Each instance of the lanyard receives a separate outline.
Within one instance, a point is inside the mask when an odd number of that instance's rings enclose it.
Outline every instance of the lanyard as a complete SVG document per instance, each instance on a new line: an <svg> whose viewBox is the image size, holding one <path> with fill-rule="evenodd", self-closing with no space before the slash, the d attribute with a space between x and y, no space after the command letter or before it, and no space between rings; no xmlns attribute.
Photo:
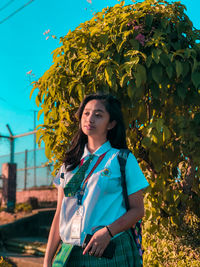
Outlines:
<svg viewBox="0 0 200 267"><path fill-rule="evenodd" d="M88 175L85 179L82 187L81 190L78 191L77 198L77 204L80 205L81 205L83 196L84 195L84 191L87 183L92 174L97 167L103 159L106 154L106 151L105 153L101 155L98 159L96 163ZM81 166L82 166L84 159L82 159L80 165Z"/></svg>

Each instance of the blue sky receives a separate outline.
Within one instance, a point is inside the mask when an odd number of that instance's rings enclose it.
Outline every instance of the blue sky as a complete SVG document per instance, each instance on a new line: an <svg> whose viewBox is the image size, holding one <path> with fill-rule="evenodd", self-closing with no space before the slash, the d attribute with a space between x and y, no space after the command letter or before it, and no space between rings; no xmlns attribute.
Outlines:
<svg viewBox="0 0 200 267"><path fill-rule="evenodd" d="M57 1L51 0L47 1L37 0L2 0L0 4L0 34L1 38L0 47L1 54L0 65L0 134L5 136L9 134L5 124L9 124L14 134L14 135L24 133L33 130L33 111L38 109L35 103L34 96L31 101L29 97L31 89L30 82L42 76L52 63L52 57L51 53L55 48L59 46L59 40L51 37L46 41L47 35L42 34L50 28L50 35L55 35L59 37L66 35L69 29L73 30L81 23L93 17L92 12L101 11L103 7L112 6L119 2L116 0L92 0L91 4L86 0L75 0L71 1L63 0ZM183 0L182 3L186 5L187 9L187 13L196 28L200 29L199 13L200 4L199 0ZM33 136L24 138L20 138L16 142L15 152L23 151L26 148L33 149ZM4 139L0 139L0 155L9 154L9 145L8 141ZM9 16L28 2L31 3L13 16L5 20L3 20ZM32 70L32 75L26 74ZM128 4L132 1L124 1ZM37 122L37 124L43 121Z"/></svg>

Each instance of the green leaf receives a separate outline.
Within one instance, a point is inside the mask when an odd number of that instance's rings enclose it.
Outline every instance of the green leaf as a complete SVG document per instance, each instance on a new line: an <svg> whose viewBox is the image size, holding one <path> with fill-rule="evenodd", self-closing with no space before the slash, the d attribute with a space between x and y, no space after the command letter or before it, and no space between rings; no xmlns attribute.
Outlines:
<svg viewBox="0 0 200 267"><path fill-rule="evenodd" d="M191 76L192 81L195 87L198 88L200 84L200 72L193 72Z"/></svg>
<svg viewBox="0 0 200 267"><path fill-rule="evenodd" d="M49 92L53 98L55 95L55 90L56 92L54 84L51 85L47 88L49 88Z"/></svg>
<svg viewBox="0 0 200 267"><path fill-rule="evenodd" d="M109 86L112 87L112 68L110 67L106 67L105 70L105 74L106 80Z"/></svg>
<svg viewBox="0 0 200 267"><path fill-rule="evenodd" d="M145 22L146 26L151 27L153 20L154 16L153 18L153 15L147 14L145 17Z"/></svg>
<svg viewBox="0 0 200 267"><path fill-rule="evenodd" d="M70 82L67 87L68 91L68 94L71 95L73 90L75 86L78 82L77 80L74 80Z"/></svg>
<svg viewBox="0 0 200 267"><path fill-rule="evenodd" d="M172 224L178 227L180 225L181 221L181 220L180 216L176 216L178 215L174 216L176 215L170 217L170 219Z"/></svg>
<svg viewBox="0 0 200 267"><path fill-rule="evenodd" d="M121 79L120 82L120 86L122 87L127 84L128 80L129 80L129 77L128 73L125 73Z"/></svg>
<svg viewBox="0 0 200 267"><path fill-rule="evenodd" d="M42 133L41 129L37 131L36 134L36 143L38 143L39 139L42 138L43 133Z"/></svg>
<svg viewBox="0 0 200 267"><path fill-rule="evenodd" d="M152 57L157 64L158 64L160 60L160 56L162 52L162 50L160 49L153 49L152 52Z"/></svg>
<svg viewBox="0 0 200 267"><path fill-rule="evenodd" d="M134 39L130 39L129 41L133 49L134 48L135 50L139 50L139 42L138 41Z"/></svg>
<svg viewBox="0 0 200 267"><path fill-rule="evenodd" d="M65 112L65 117L68 122L71 122L70 114L68 110ZM60 122L61 124L62 126L62 122Z"/></svg>
<svg viewBox="0 0 200 267"><path fill-rule="evenodd" d="M101 60L98 65L97 68L97 72L99 68L103 65L109 63L109 60Z"/></svg>
<svg viewBox="0 0 200 267"><path fill-rule="evenodd" d="M146 82L146 70L144 66L140 64L139 63L136 67L136 71L133 73L136 80L136 87L138 88L142 87L140 86Z"/></svg>
<svg viewBox="0 0 200 267"><path fill-rule="evenodd" d="M142 78L140 73L136 72L134 74L136 85L137 88L141 88L140 87L142 83Z"/></svg>
<svg viewBox="0 0 200 267"><path fill-rule="evenodd" d="M171 63L169 58L167 54L163 53L160 55L160 61L162 65L166 67L170 65Z"/></svg>
<svg viewBox="0 0 200 267"><path fill-rule="evenodd" d="M123 41L119 43L116 48L117 48L117 51L119 54L123 46L123 44L127 42L126 39L125 40L121 40Z"/></svg>
<svg viewBox="0 0 200 267"><path fill-rule="evenodd" d="M193 61L192 72L195 72L198 66L199 66L199 62L195 59L197 58L193 58Z"/></svg>
<svg viewBox="0 0 200 267"><path fill-rule="evenodd" d="M79 65L83 63L84 62L86 61L83 59L80 60L74 64L74 71L76 71L78 69Z"/></svg>
<svg viewBox="0 0 200 267"><path fill-rule="evenodd" d="M145 220L148 221L146 220L151 220L152 218L152 214L151 210L147 210L146 208L145 213Z"/></svg>
<svg viewBox="0 0 200 267"><path fill-rule="evenodd" d="M160 84L162 81L163 71L161 65L155 65L152 70L152 77L154 81L158 84Z"/></svg>
<svg viewBox="0 0 200 267"><path fill-rule="evenodd" d="M46 145L45 146L45 154L48 159L50 159L51 151L50 146Z"/></svg>
<svg viewBox="0 0 200 267"><path fill-rule="evenodd" d="M152 57L150 56L148 56L146 60L146 65L149 69L152 63Z"/></svg>
<svg viewBox="0 0 200 267"><path fill-rule="evenodd" d="M147 114L146 107L145 103L140 103L138 110L138 115L137 113L138 117L138 122L140 123L144 123L144 121L146 121ZM141 88L137 88L137 91L141 90Z"/></svg>
<svg viewBox="0 0 200 267"><path fill-rule="evenodd" d="M162 18L161 21L162 28L166 29L167 25L168 27L169 22L170 21L166 18Z"/></svg>
<svg viewBox="0 0 200 267"><path fill-rule="evenodd" d="M41 115L44 111L45 110L41 109L38 111L37 118L38 122Z"/></svg>
<svg viewBox="0 0 200 267"><path fill-rule="evenodd" d="M156 231L157 233L157 225L156 224L152 224L151 222L150 230L149 228L148 232L153 235ZM156 263L156 265L157 265L157 264Z"/></svg>
<svg viewBox="0 0 200 267"><path fill-rule="evenodd" d="M100 33L98 28L95 27L90 33L91 37L93 37L95 35Z"/></svg>
<svg viewBox="0 0 200 267"><path fill-rule="evenodd" d="M117 93L118 91L118 86L116 82L116 80L114 76L112 76L112 81L111 81L112 83L112 87L113 91Z"/></svg>
<svg viewBox="0 0 200 267"><path fill-rule="evenodd" d="M151 145L151 141L149 137L144 137L141 143L142 145L145 149L149 149Z"/></svg>
<svg viewBox="0 0 200 267"><path fill-rule="evenodd" d="M163 126L163 142L167 141L171 136L170 130L169 130L167 126Z"/></svg>
<svg viewBox="0 0 200 267"><path fill-rule="evenodd" d="M108 41L108 36L109 38L108 34L101 34L100 37L99 37L101 42L105 45L106 45Z"/></svg>
<svg viewBox="0 0 200 267"><path fill-rule="evenodd" d="M76 86L76 90L78 93L79 98L80 102L83 100L85 93L85 89L84 91L85 87L84 89L85 85L84 87L83 84L79 84Z"/></svg>
<svg viewBox="0 0 200 267"><path fill-rule="evenodd" d="M163 119L159 118L156 122L156 129L159 134L162 130L164 121L163 123Z"/></svg>
<svg viewBox="0 0 200 267"><path fill-rule="evenodd" d="M140 99L144 96L145 86L142 86L138 88L136 86L135 89L135 97L138 99Z"/></svg>
<svg viewBox="0 0 200 267"><path fill-rule="evenodd" d="M135 84L133 80L131 80L131 82L130 80L127 88L127 92L130 99L133 100L134 99L135 91Z"/></svg>
<svg viewBox="0 0 200 267"><path fill-rule="evenodd" d="M138 64L136 68L137 73L140 74L141 79L143 84L146 83L147 76L146 73L146 69L143 65L139 64Z"/></svg>
<svg viewBox="0 0 200 267"><path fill-rule="evenodd" d="M37 87L35 86L34 85L32 89L31 90L29 98L30 96L30 100L34 91Z"/></svg>
<svg viewBox="0 0 200 267"><path fill-rule="evenodd" d="M121 1L119 5L122 7L125 5L125 1Z"/></svg>
<svg viewBox="0 0 200 267"><path fill-rule="evenodd" d="M40 102L39 97L37 94L35 101L38 108L40 106Z"/></svg>
<svg viewBox="0 0 200 267"><path fill-rule="evenodd" d="M158 99L160 94L160 90L157 84L155 84L155 85L151 87L151 91L152 95L155 99Z"/></svg>
<svg viewBox="0 0 200 267"><path fill-rule="evenodd" d="M153 164L154 167L157 172L160 172L163 166L163 164L161 156L161 152L160 150L154 151L150 150L149 155L150 159Z"/></svg>
<svg viewBox="0 0 200 267"><path fill-rule="evenodd" d="M166 71L168 75L169 79L171 79L173 74L173 69L172 65L169 65L166 69Z"/></svg>
<svg viewBox="0 0 200 267"><path fill-rule="evenodd" d="M178 85L177 88L177 92L179 97L183 100L184 100L188 91L186 87L183 85Z"/></svg>
<svg viewBox="0 0 200 267"><path fill-rule="evenodd" d="M181 62L177 60L175 62L176 68L177 78L179 78L183 71L183 67Z"/></svg>
<svg viewBox="0 0 200 267"><path fill-rule="evenodd" d="M152 134L152 141L156 144L160 143L159 142L158 134L155 132L156 133Z"/></svg>
<svg viewBox="0 0 200 267"><path fill-rule="evenodd" d="M184 62L182 63L183 69L182 76L185 77L186 77L189 72L190 68L190 66L188 62Z"/></svg>

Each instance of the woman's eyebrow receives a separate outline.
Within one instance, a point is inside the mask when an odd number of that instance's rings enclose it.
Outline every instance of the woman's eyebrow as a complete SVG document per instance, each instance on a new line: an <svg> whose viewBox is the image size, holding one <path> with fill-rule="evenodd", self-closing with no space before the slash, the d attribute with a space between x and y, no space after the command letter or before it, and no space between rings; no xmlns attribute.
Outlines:
<svg viewBox="0 0 200 267"><path fill-rule="evenodd" d="M95 109L94 112L100 112L104 113L105 111L101 109ZM85 111L90 111L91 109L86 108Z"/></svg>

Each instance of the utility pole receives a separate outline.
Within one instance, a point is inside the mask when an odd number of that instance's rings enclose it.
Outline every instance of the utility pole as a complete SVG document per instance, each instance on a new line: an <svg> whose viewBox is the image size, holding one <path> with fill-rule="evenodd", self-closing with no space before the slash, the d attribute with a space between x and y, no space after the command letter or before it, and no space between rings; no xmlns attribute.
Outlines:
<svg viewBox="0 0 200 267"><path fill-rule="evenodd" d="M14 163L14 137L10 127L7 123L6 126L10 134L9 138L10 140L10 163Z"/></svg>
<svg viewBox="0 0 200 267"><path fill-rule="evenodd" d="M25 159L24 174L24 190L28 189L27 188L27 161L28 151L26 148L25 153Z"/></svg>
<svg viewBox="0 0 200 267"><path fill-rule="evenodd" d="M35 188L37 183L36 180L36 133L34 133L34 186ZM36 124L36 119L37 111L36 110L32 111L34 112L34 129L33 129L35 132Z"/></svg>

